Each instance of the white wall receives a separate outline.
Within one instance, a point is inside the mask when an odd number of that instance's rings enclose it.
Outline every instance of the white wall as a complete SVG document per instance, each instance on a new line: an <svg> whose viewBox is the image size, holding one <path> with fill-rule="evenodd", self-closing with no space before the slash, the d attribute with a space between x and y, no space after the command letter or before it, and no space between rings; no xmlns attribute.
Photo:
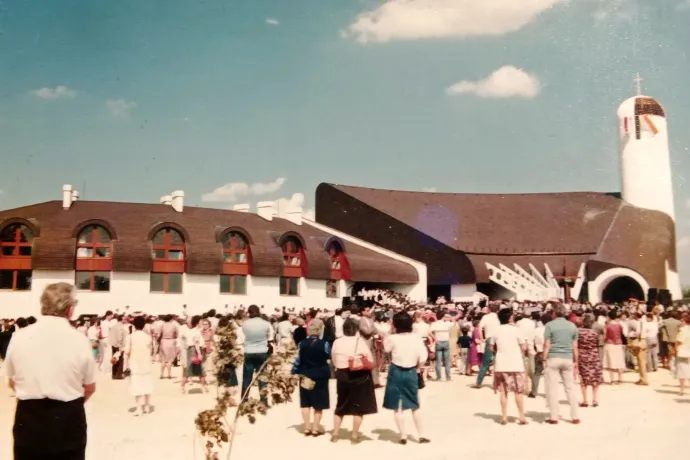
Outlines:
<svg viewBox="0 0 690 460"><path fill-rule="evenodd" d="M426 302L427 298L427 269L426 264L403 256L337 230L307 219L302 219L303 224L309 225L339 238L346 242L350 242L368 249L385 256L408 264L412 266L417 270L418 276L418 284L398 284L390 285L389 289L406 295L415 301L421 301Z"/></svg>
<svg viewBox="0 0 690 460"><path fill-rule="evenodd" d="M213 308L223 314L228 306L230 313L235 307L246 306L253 304L264 305L270 314L274 308L286 307L299 309L310 308L339 308L342 303L341 297L348 295L346 281L340 281L337 298L326 298L326 282L322 280L300 279L299 296L280 296L279 291L279 278L247 276L247 295L220 294L219 276L185 274L183 280L183 292L180 294L150 293L150 274L144 273L112 272L110 292L99 292L79 291L77 295L78 301L77 314L103 314L108 310L124 312L142 311L154 314L172 313L181 314L185 311L182 305L187 305L186 314L196 314L205 312ZM0 291L0 318L11 318L40 315L40 296L45 286L57 282L74 283L74 271L44 271L34 270L31 291Z"/></svg>
<svg viewBox="0 0 690 460"><path fill-rule="evenodd" d="M464 301L467 299L473 299L474 295L477 291L476 284L472 283L470 284L459 284L451 285L451 292L450 294L451 300L460 301Z"/></svg>

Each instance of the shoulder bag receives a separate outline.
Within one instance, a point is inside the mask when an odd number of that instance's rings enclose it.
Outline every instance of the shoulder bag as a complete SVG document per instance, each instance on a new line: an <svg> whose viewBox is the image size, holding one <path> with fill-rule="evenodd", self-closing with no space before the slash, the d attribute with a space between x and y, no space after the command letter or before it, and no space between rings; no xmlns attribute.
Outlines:
<svg viewBox="0 0 690 460"><path fill-rule="evenodd" d="M362 354L357 354L357 350L359 342L359 335L356 340L355 349L355 355L348 358L348 369L351 371L370 371L374 368L373 364L368 357Z"/></svg>

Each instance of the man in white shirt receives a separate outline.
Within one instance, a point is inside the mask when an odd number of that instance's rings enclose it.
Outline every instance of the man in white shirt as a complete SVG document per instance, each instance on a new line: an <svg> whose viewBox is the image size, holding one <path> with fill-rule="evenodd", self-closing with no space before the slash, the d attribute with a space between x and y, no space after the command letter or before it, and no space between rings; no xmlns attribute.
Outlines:
<svg viewBox="0 0 690 460"><path fill-rule="evenodd" d="M658 322L651 312L646 315L646 320L642 322L642 337L646 340L648 357L647 355L647 372L656 372L658 368L658 357L659 343L658 339L659 331L659 324Z"/></svg>
<svg viewBox="0 0 690 460"><path fill-rule="evenodd" d="M441 362L443 361L445 369L445 374L447 382L451 380L450 365L450 336L454 323L448 313L444 313L442 319L431 324L429 331L435 341L436 363L436 380L441 381Z"/></svg>
<svg viewBox="0 0 690 460"><path fill-rule="evenodd" d="M473 388L481 388L484 379L488 371L493 359L493 346L494 342L493 338L500 325L497 313L499 306L495 304L491 304L488 308L490 312L482 317L479 324L480 336L480 340L485 344L482 363L478 373L476 384Z"/></svg>
<svg viewBox="0 0 690 460"><path fill-rule="evenodd" d="M18 400L15 414L14 433L14 460L51 459L84 460L87 439L87 426L84 404L96 391L96 366L89 340L71 326L69 320L73 315L77 303L74 286L66 283L58 283L47 286L41 297L41 311L43 315L36 324L15 333L8 349L5 364L5 372Z"/></svg>

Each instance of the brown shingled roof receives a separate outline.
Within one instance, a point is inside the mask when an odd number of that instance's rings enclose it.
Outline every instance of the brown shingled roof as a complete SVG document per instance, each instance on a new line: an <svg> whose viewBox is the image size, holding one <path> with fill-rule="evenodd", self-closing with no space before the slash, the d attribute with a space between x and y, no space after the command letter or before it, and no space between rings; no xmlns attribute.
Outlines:
<svg viewBox="0 0 690 460"><path fill-rule="evenodd" d="M627 204L618 195L592 192L542 193L538 194L482 194L436 193L375 189L322 183L318 186L316 196L316 215L319 222L387 248L427 264L429 284L482 283L488 281L487 262L497 265L501 263L511 267L514 262L526 270L530 262L543 273L545 262L555 275L576 276L582 262L596 261L600 264L588 264L588 278L593 279L601 263L629 268L638 272L654 287L666 287L665 260L672 270L676 270L675 226L672 219L664 213L637 208Z"/></svg>
<svg viewBox="0 0 690 460"><path fill-rule="evenodd" d="M371 206L449 246L467 253L502 254L595 254L622 202L608 194L590 192L527 194L482 194L436 193L385 190L338 185L321 184L335 188Z"/></svg>
<svg viewBox="0 0 690 460"><path fill-rule="evenodd" d="M11 220L27 219L41 235L34 240L33 268L44 270L74 270L76 254L76 236L83 223L97 219L105 223L117 237L113 242L113 271L149 272L153 266L149 239L152 231L163 224L181 229L187 238L187 273L213 275L221 273L223 261L222 248L218 240L219 228L234 228L242 230L249 236L253 274L257 276L280 276L283 270L282 253L277 243L277 237L289 232L297 233L304 243L308 269L307 278L330 279L330 261L324 246L333 236L306 224L300 226L281 218L268 221L252 213L187 206L181 214L168 205L85 201L76 201L69 210L63 210L61 201L53 201L0 212L0 227ZM409 264L395 260L353 243L345 242L343 246L351 268L352 281L400 283L418 283L417 270Z"/></svg>

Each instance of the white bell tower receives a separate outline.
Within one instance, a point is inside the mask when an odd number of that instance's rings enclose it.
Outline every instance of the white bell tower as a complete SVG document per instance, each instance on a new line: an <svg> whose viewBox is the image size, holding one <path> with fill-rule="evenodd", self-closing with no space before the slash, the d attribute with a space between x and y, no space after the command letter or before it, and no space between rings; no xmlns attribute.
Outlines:
<svg viewBox="0 0 690 460"><path fill-rule="evenodd" d="M622 197L624 201L636 207L659 211L668 215L675 223L675 217L670 157L666 116L663 107L653 98L641 95L641 79L638 73L635 79L637 95L624 101L618 110L622 191ZM666 260L666 287L671 293L674 300L683 298L678 273L669 268L669 261Z"/></svg>
<svg viewBox="0 0 690 460"><path fill-rule="evenodd" d="M640 79L639 73L635 80L638 94L622 103L618 110L622 190L622 197L628 203L637 207L661 211L668 214L675 222L673 193L667 125L664 109L655 99L641 95Z"/></svg>

